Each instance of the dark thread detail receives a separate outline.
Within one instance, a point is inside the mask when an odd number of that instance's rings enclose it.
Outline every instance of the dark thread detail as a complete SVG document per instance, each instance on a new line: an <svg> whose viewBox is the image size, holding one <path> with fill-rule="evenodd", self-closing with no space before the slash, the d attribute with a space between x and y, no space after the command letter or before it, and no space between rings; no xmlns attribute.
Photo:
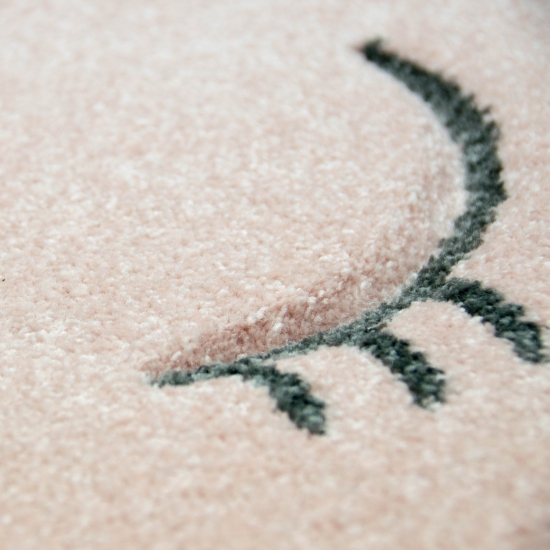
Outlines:
<svg viewBox="0 0 550 550"><path fill-rule="evenodd" d="M282 373L277 370L274 365L265 365L262 361L252 358L246 358L230 364L214 364L200 367L193 372L179 371L169 371L162 374L154 383L160 387L167 385L175 386L182 385L188 385L201 381L205 381L220 377L241 376L244 381L251 381L258 385L267 387L270 395L276 402L277 408L288 415L297 427L306 429L312 434L322 435L325 430L324 402L310 394L310 385L294 373Z"/></svg>
<svg viewBox="0 0 550 550"><path fill-rule="evenodd" d="M429 298L435 289L443 285L453 266L482 243L482 234L495 218L495 208L507 198L501 178L502 166L496 150L500 131L493 120L489 120L489 109L479 110L472 96L465 96L455 83L444 80L440 75L426 71L414 63L402 60L394 54L383 50L379 40L366 45L363 50L366 58L402 82L413 92L421 97L430 107L447 130L452 140L461 148L465 175L465 187L468 193L466 211L455 220L453 234L440 242L438 255L430 257L427 264L420 270L414 283L404 290L394 305L399 311L414 301Z"/></svg>
<svg viewBox="0 0 550 550"><path fill-rule="evenodd" d="M445 374L442 370L431 367L422 352L412 352L408 341L401 340L389 333L376 330L368 330L362 336L359 346L361 350L367 351L390 369L392 373L398 375L399 379L406 384L414 398L414 402L423 407L427 407L437 402L444 402Z"/></svg>
<svg viewBox="0 0 550 550"><path fill-rule="evenodd" d="M416 404L425 407L432 403L444 401L445 389L444 371L431 367L422 352L410 352L408 343L383 330L390 319L413 303L429 300L449 301L462 307L472 316L480 316L484 322L494 324L496 336L513 341L515 353L524 360L534 363L545 361L539 325L518 319L525 313L522 306L504 303L502 295L496 291L482 288L480 283L459 279L446 280L453 266L481 244L483 233L495 219L497 206L507 198L501 177L502 165L497 152L499 129L489 115L489 109L478 109L472 95L464 95L457 84L383 49L381 41L368 42L360 51L370 61L400 81L429 105L452 139L461 149L467 195L466 211L454 221L452 235L439 243L439 252L431 256L410 284L404 287L394 300L382 303L376 310L368 310L355 322L329 330L263 353L255 354L231 364L221 364L200 367L194 372L170 371L153 383L178 385L236 374L268 386L270 394L276 399L278 408L287 413L293 422L315 434L324 434L323 402L309 394L309 386L298 378L284 378L291 375L282 374L273 366L258 366L282 358L311 352L322 346L353 346L369 352L381 361L406 384ZM269 369L266 381L258 375L259 369Z"/></svg>
<svg viewBox="0 0 550 550"><path fill-rule="evenodd" d="M521 320L525 312L522 306L504 302L504 295L492 289L483 288L480 282L454 278L449 280L436 296L439 300L451 302L462 307L471 317L481 317L482 321L493 325L497 337L506 339L513 343L515 352L520 358L533 363L547 362L547 358L542 352L543 347L540 327L532 322Z"/></svg>

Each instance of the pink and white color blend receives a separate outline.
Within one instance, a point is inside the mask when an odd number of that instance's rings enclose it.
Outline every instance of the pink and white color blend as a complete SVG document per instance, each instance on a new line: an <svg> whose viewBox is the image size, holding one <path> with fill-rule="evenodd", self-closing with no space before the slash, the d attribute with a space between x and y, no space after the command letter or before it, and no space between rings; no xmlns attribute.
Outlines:
<svg viewBox="0 0 550 550"><path fill-rule="evenodd" d="M417 303L390 321L392 332L423 349L434 366L443 366L448 376L447 402L429 412L413 405L405 387L373 357L350 348L325 349L278 362L279 370L299 373L326 404L327 434L313 437L275 409L267 391L232 377L181 388L154 388L147 379L164 370L231 360L346 323L395 294L419 270L465 206L460 154L428 107L401 84L366 62L354 48L381 36L393 50L456 81L491 111L502 131L499 149L507 195L479 248L453 269L453 276L479 280L526 308L527 317L545 327L550 324L550 6L542 1L251 1L0 1L0 548L11 549L393 549L541 549L550 547L550 366L524 363L481 322L448 303Z"/></svg>

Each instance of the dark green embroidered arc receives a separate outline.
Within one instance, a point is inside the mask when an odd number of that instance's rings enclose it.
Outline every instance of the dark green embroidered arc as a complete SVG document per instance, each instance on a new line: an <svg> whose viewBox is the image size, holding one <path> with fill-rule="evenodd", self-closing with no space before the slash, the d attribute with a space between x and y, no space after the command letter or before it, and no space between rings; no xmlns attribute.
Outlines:
<svg viewBox="0 0 550 550"><path fill-rule="evenodd" d="M308 353L322 346L353 346L370 353L388 367L408 388L415 403L423 407L445 400L445 372L430 365L423 353L411 351L409 342L397 338L385 329L387 322L396 314L415 302L428 300L447 301L462 307L467 313L493 325L497 337L509 340L514 346L515 353L524 360L534 363L545 362L540 327L534 323L522 320L524 307L505 303L502 295L494 290L483 288L480 282L453 278L447 279L454 265L481 244L484 231L495 219L497 206L507 198L501 178L502 167L497 151L499 132L487 109L479 110L472 96L464 95L458 85L384 49L378 40L367 44L361 51L368 60L400 81L427 103L461 150L465 174L465 186L468 196L465 212L455 220L452 236L440 242L438 253L432 255L411 284L404 287L394 300L383 303L375 310L368 310L355 322L304 339L264 353L258 353L231 363L202 366L193 372L168 371L152 382L158 385L185 385L218 377L237 376L267 387L279 410L285 412L297 427L306 429L312 434L323 434L325 430L324 402L310 394L310 385L295 374L280 373L275 366L276 360L289 356Z"/></svg>

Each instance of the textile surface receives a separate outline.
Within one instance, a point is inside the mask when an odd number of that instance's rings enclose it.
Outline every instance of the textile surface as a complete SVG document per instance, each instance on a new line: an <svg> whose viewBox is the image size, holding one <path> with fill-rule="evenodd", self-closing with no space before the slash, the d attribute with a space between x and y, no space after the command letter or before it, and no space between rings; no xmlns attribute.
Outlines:
<svg viewBox="0 0 550 550"><path fill-rule="evenodd" d="M351 549L550 549L550 367L548 360L550 305L550 4L543 0L299 0L130 0L3 0L0 9L0 549Z"/></svg>

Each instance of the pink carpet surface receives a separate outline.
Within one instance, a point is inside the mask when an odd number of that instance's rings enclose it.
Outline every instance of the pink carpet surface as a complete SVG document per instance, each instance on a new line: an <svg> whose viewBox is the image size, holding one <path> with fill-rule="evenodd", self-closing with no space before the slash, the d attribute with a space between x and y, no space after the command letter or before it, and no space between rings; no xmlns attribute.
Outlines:
<svg viewBox="0 0 550 550"><path fill-rule="evenodd" d="M540 550L550 548L550 81L550 2L537 0L0 0L0 550L257 550Z"/></svg>

